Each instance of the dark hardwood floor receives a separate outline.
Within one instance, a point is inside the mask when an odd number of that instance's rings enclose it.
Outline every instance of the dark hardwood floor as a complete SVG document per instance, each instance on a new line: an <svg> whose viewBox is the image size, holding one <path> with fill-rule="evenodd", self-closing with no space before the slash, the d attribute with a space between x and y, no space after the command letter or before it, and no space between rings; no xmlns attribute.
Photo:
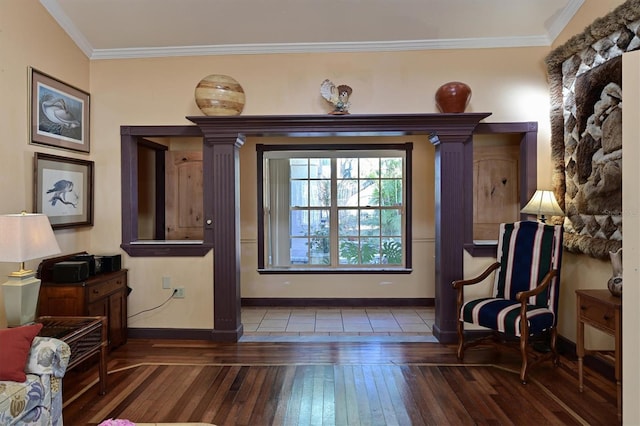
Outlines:
<svg viewBox="0 0 640 426"><path fill-rule="evenodd" d="M468 350L463 364L457 361L454 347L435 343L273 343L251 342L234 344L190 341L130 339L128 343L110 353L107 395L98 395L96 368L79 368L66 373L63 384L65 425L94 425L107 418L125 418L135 422L206 422L218 425L460 425L486 424L501 425L579 424L616 425L616 391L614 382L586 368L584 393L578 392L577 367L574 359L563 356L559 368L545 362L531 370L529 384L521 385L518 378L519 360L516 353L497 351L491 348Z"/></svg>

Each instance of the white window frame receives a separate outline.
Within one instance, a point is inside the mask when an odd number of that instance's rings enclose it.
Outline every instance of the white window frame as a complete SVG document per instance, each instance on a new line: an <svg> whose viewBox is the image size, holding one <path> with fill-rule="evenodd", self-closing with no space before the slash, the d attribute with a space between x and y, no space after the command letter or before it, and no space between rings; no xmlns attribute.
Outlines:
<svg viewBox="0 0 640 426"><path fill-rule="evenodd" d="M258 192L259 236L258 271L262 273L329 272L333 273L361 271L372 272L393 272L408 273L411 269L411 159L412 143L399 144L289 145L257 145L258 157ZM329 210L330 258L328 263L291 263L290 241L296 236L290 235L290 193L289 158L329 158L331 163L331 202L329 207L304 205L292 208L304 211ZM395 240L399 240L402 250L402 260L396 264L381 263L346 263L340 256L338 233L338 213L340 209L359 210L398 210L401 220L400 235L395 236ZM402 182L403 190L401 206L337 206L337 158L403 158ZM286 241L286 244L271 244L273 235L280 235L279 241ZM308 234L300 234L300 239L306 239L310 242L312 237ZM282 190L272 191L273 180L280 181L275 183ZM357 241L364 237L359 231ZM275 214L274 210L281 211L287 213ZM308 180L313 181L314 177L307 177ZM306 259L310 260L308 251Z"/></svg>

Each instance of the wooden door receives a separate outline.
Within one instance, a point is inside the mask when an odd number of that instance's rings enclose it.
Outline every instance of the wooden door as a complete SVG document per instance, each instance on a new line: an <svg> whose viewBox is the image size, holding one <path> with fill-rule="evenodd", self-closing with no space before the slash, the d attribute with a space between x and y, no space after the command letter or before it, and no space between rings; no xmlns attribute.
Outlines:
<svg viewBox="0 0 640 426"><path fill-rule="evenodd" d="M498 240L500 223L517 221L520 217L519 186L519 146L511 145L497 145L493 146L480 146L474 147L474 181L473 216L473 240Z"/></svg>
<svg viewBox="0 0 640 426"><path fill-rule="evenodd" d="M204 235L203 228L203 194L202 151L166 151L166 197L165 201L166 227L165 239L170 240L202 240Z"/></svg>

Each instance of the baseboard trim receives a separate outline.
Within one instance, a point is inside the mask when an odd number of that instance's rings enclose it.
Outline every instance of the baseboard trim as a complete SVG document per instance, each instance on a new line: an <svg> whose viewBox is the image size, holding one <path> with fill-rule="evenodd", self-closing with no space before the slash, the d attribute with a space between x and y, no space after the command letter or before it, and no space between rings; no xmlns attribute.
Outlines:
<svg viewBox="0 0 640 426"><path fill-rule="evenodd" d="M435 298L241 298L241 305L247 307L388 307L430 307L435 306Z"/></svg>
<svg viewBox="0 0 640 426"><path fill-rule="evenodd" d="M439 343L444 344L456 344L458 341L457 331L453 331L443 330L436 324L434 324L433 329L433 335L438 339Z"/></svg>
<svg viewBox="0 0 640 426"><path fill-rule="evenodd" d="M151 339L174 339L197 340L211 340L212 329L189 329L167 328L128 328L128 338Z"/></svg>
<svg viewBox="0 0 640 426"><path fill-rule="evenodd" d="M128 328L128 338L139 339L156 339L179 340L206 340L216 342L237 342L243 333L242 325L236 330L229 330L193 329L161 328Z"/></svg>

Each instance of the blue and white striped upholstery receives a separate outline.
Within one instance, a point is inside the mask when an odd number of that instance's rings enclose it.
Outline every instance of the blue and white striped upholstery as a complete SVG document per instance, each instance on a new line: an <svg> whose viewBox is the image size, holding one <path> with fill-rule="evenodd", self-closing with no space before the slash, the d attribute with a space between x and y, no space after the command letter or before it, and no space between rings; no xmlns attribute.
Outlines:
<svg viewBox="0 0 640 426"><path fill-rule="evenodd" d="M462 321L479 325L513 336L520 337L520 303L516 298L516 293L535 289L550 270L555 269L559 272L552 280L548 288L537 296L531 297L527 306L527 317L530 335L536 334L556 325L557 321L558 302L563 230L561 225L548 225L538 222L523 221L509 224L501 224L497 255L500 266L495 275L494 290L493 297L477 299L466 302L461 308L460 317Z"/></svg>

